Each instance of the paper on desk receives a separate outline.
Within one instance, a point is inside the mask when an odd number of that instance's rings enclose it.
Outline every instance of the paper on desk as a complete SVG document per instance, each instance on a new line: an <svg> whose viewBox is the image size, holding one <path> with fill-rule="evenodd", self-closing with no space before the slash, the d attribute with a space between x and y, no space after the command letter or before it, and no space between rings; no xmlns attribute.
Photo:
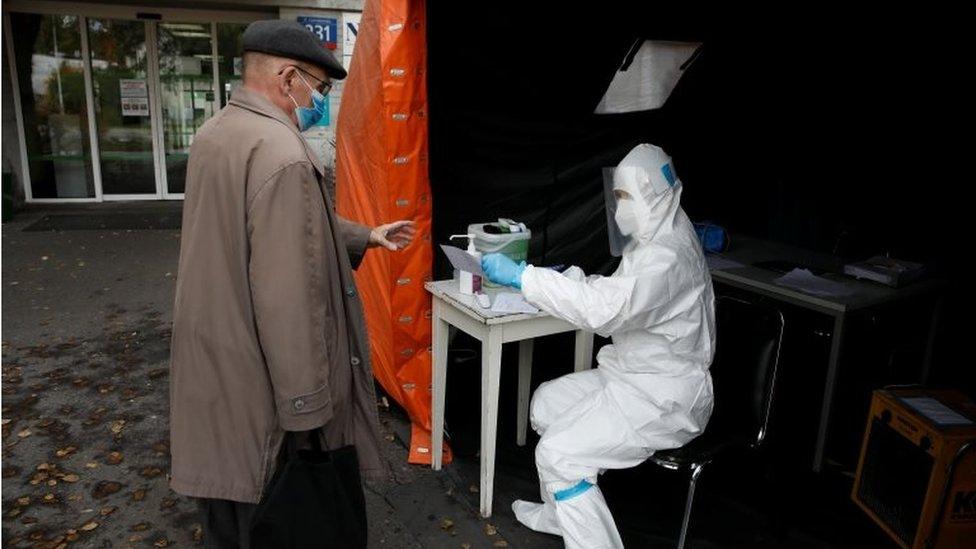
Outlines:
<svg viewBox="0 0 976 549"><path fill-rule="evenodd" d="M730 259L725 258L725 257L713 254L706 254L706 260L710 271L711 270L721 270L738 267L743 267L743 264Z"/></svg>
<svg viewBox="0 0 976 549"><path fill-rule="evenodd" d="M539 309L533 306L526 301L521 293L515 293L507 292L497 294L494 299L491 309L493 312L504 313L520 313L535 314L540 312Z"/></svg>
<svg viewBox="0 0 976 549"><path fill-rule="evenodd" d="M483 272L481 267L480 262L463 250L456 247L442 244L441 248L447 256L453 267L461 271L466 271L479 276L483 276Z"/></svg>
<svg viewBox="0 0 976 549"><path fill-rule="evenodd" d="M796 268L774 281L778 284L800 290L814 295L830 297L838 297L848 295L853 293L852 289L844 283L833 281L812 274L809 270L801 268Z"/></svg>
<svg viewBox="0 0 976 549"><path fill-rule="evenodd" d="M934 422L940 425L968 425L973 423L972 421L953 410L935 398L927 397L912 397L900 399Z"/></svg>

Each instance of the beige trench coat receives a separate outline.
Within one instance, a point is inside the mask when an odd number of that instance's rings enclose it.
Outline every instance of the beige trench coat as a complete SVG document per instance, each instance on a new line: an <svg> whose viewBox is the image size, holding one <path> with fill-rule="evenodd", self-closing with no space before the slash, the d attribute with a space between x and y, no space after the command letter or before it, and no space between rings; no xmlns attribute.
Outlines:
<svg viewBox="0 0 976 549"><path fill-rule="evenodd" d="M321 163L284 112L258 93L243 88L236 91L228 105L197 132L188 161L171 354L171 488L184 495L256 503L269 479L285 432L322 428L329 448L355 443L364 475L382 474L376 404L365 323L352 272L364 255L370 229L337 217L323 183Z"/></svg>

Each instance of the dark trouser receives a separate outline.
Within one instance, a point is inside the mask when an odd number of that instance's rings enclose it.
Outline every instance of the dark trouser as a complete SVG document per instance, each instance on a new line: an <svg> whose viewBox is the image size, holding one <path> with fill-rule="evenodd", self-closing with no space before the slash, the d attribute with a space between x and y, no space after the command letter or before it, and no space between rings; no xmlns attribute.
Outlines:
<svg viewBox="0 0 976 549"><path fill-rule="evenodd" d="M218 499L197 498L203 532L205 547L213 549L248 549L250 544L249 526L251 518L258 505Z"/></svg>

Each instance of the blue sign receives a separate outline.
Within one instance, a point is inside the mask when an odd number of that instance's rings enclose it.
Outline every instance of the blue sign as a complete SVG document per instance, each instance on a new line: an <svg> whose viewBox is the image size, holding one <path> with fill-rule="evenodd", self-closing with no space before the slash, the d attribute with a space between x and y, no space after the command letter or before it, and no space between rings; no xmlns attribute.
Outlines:
<svg viewBox="0 0 976 549"><path fill-rule="evenodd" d="M329 18L313 16L298 16L297 21L308 29L319 39L323 46L329 49L334 49L337 47L338 27L338 20L334 18Z"/></svg>

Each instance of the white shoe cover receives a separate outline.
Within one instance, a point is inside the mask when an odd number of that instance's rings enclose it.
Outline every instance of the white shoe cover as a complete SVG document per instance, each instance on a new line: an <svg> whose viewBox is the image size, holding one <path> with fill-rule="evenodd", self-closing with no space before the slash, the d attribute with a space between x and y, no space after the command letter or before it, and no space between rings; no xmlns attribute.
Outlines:
<svg viewBox="0 0 976 549"><path fill-rule="evenodd" d="M527 527L536 531L554 535L561 536L562 534L555 517L555 510L551 504L539 503L535 503L522 500L515 500L512 505L513 511L518 521Z"/></svg>

